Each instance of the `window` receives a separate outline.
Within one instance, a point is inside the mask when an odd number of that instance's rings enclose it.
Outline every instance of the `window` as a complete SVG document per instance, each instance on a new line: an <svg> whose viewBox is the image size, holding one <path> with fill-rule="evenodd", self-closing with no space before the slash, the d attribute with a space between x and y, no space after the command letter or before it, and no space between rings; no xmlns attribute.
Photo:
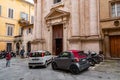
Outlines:
<svg viewBox="0 0 120 80"><path fill-rule="evenodd" d="M71 54L68 52L64 52L59 56L62 57L71 57Z"/></svg>
<svg viewBox="0 0 120 80"><path fill-rule="evenodd" d="M13 25L11 25L7 24L7 36L13 36Z"/></svg>
<svg viewBox="0 0 120 80"><path fill-rule="evenodd" d="M23 35L23 28L20 28L19 35Z"/></svg>
<svg viewBox="0 0 120 80"><path fill-rule="evenodd" d="M32 35L32 28L28 28L27 30L27 34L31 33Z"/></svg>
<svg viewBox="0 0 120 80"><path fill-rule="evenodd" d="M23 12L22 11L20 15L21 19L24 19L28 21L28 14L27 14Z"/></svg>
<svg viewBox="0 0 120 80"><path fill-rule="evenodd" d="M45 53L41 52L32 52L34 53L30 53L30 57L42 57L46 54Z"/></svg>
<svg viewBox="0 0 120 80"><path fill-rule="evenodd" d="M1 17L1 13L2 11L1 8L2 10L1 6L0 4L0 15Z"/></svg>
<svg viewBox="0 0 120 80"><path fill-rule="evenodd" d="M31 24L35 23L34 22L34 16L31 16Z"/></svg>
<svg viewBox="0 0 120 80"><path fill-rule="evenodd" d="M120 17L120 2L116 2L118 3L112 3L111 6L111 13L112 17Z"/></svg>
<svg viewBox="0 0 120 80"><path fill-rule="evenodd" d="M8 12L8 16L9 18L13 18L13 11L14 13L13 9L10 9L9 7Z"/></svg>
<svg viewBox="0 0 120 80"><path fill-rule="evenodd" d="M30 27L28 30L29 33L32 33L32 29Z"/></svg>
<svg viewBox="0 0 120 80"><path fill-rule="evenodd" d="M54 0L54 4L61 2L61 0Z"/></svg>
<svg viewBox="0 0 120 80"><path fill-rule="evenodd" d="M45 52L47 55L47 56L51 55L51 53L47 51Z"/></svg>

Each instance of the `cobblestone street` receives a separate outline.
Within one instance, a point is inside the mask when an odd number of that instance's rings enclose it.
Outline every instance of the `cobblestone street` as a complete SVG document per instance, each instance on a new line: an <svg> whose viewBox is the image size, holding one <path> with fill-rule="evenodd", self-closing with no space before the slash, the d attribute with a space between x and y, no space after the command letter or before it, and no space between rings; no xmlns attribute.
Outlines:
<svg viewBox="0 0 120 80"><path fill-rule="evenodd" d="M13 58L11 61L11 66L9 67L5 67L5 59L1 59L0 62L0 80L120 80L120 61L118 61L112 60L114 61L108 60L107 61L100 63L102 64L98 64L94 67L90 67L89 70L81 72L80 74L76 75L71 74L69 71L65 71L57 70L56 71L52 70L51 65L50 65L46 68L41 68L29 69L27 63L28 63L28 59Z"/></svg>

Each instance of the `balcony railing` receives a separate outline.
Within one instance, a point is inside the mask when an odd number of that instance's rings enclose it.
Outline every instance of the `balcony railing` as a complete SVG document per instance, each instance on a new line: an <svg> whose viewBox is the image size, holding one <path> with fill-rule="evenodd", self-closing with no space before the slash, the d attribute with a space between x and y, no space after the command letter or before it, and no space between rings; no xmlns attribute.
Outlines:
<svg viewBox="0 0 120 80"><path fill-rule="evenodd" d="M14 43L18 42L22 43L23 39L22 35L21 35L14 36L15 40L14 38Z"/></svg>
<svg viewBox="0 0 120 80"><path fill-rule="evenodd" d="M27 26L31 23L30 22L22 18L23 19L19 19L18 24L19 22L20 26L25 27L23 26Z"/></svg>

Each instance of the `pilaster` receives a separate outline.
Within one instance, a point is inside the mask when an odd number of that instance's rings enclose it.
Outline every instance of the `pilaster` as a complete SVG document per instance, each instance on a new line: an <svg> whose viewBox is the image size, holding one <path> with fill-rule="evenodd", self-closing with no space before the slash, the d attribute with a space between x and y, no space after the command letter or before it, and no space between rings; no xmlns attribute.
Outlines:
<svg viewBox="0 0 120 80"><path fill-rule="evenodd" d="M41 25L42 23L41 24L42 19L41 16L42 18L41 13L42 13L41 10L41 0L38 0L37 3L37 17L36 30L36 37L37 39L41 39L41 35L43 35L41 33L42 29L41 31L42 27Z"/></svg>
<svg viewBox="0 0 120 80"><path fill-rule="evenodd" d="M79 25L80 27L79 20L79 14L80 16L79 12L79 8L78 4L79 6L79 1L78 0L72 1L74 0L71 0L72 4L71 2L72 9L71 10L71 15L72 19L71 17L72 24L71 22L72 26L72 36L79 36L80 32Z"/></svg>
<svg viewBox="0 0 120 80"><path fill-rule="evenodd" d="M99 0L90 0L90 35L98 35L98 15L99 17L98 13L99 11L97 10L99 10L97 5L98 5L97 1Z"/></svg>
<svg viewBox="0 0 120 80"><path fill-rule="evenodd" d="M33 39L36 39L36 28L37 16L37 3L34 3L34 22L33 35Z"/></svg>
<svg viewBox="0 0 120 80"><path fill-rule="evenodd" d="M109 42L109 38L108 34L105 34L105 42L104 40L105 44L105 46L104 44L105 48L106 58L110 58L110 52L109 45L110 47Z"/></svg>
<svg viewBox="0 0 120 80"><path fill-rule="evenodd" d="M84 33L85 27L85 17L84 19L85 13L85 9L84 4L85 0L80 0L79 3L80 1L79 5L80 3L79 8L80 17L79 15L80 21L80 36L85 36L85 31Z"/></svg>

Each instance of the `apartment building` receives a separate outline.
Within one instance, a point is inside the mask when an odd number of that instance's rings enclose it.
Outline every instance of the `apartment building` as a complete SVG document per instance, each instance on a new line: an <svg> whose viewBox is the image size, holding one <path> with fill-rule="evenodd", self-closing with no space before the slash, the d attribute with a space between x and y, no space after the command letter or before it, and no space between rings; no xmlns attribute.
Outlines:
<svg viewBox="0 0 120 80"><path fill-rule="evenodd" d="M20 48L24 46L23 42L23 38L24 39L22 35L23 35L24 26L29 24L26 23L33 24L34 20L33 22L34 10L34 5L30 3L25 1L26 0L0 0L0 50L4 50L9 51L14 50L12 51L19 52L20 50ZM25 24L24 22L25 20Z"/></svg>
<svg viewBox="0 0 120 80"><path fill-rule="evenodd" d="M120 58L120 0L100 0L100 29L101 27L100 31L101 29L102 39L103 50L104 52L106 57L109 58Z"/></svg>

